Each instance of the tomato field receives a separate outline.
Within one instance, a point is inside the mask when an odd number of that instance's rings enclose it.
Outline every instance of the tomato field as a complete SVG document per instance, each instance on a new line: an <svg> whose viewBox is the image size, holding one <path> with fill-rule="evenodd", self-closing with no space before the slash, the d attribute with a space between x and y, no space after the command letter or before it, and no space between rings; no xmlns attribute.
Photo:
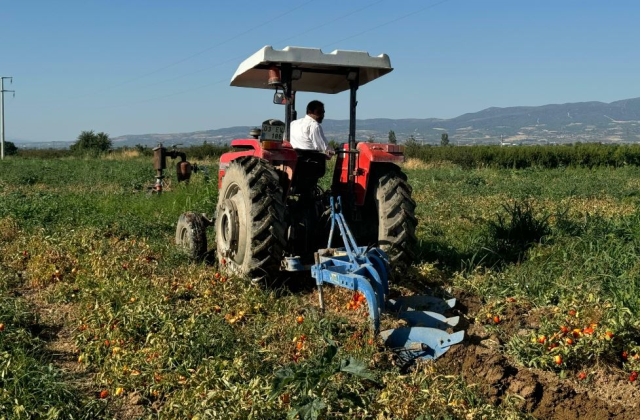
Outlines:
<svg viewBox="0 0 640 420"><path fill-rule="evenodd" d="M327 311L321 316L314 282L307 276L292 277L273 290L255 287L212 263L192 263L173 246L177 216L188 210L212 214L216 204L216 183L197 173L189 185L174 183L161 196L146 193L154 173L150 158L115 152L105 158L9 158L0 164L0 418L225 418L363 418L372 419L637 418L640 357L640 174L637 167L466 169L450 163L410 160L404 165L417 205L419 247L411 269L393 274L392 289L406 294L424 292L458 298L454 313L462 316L466 339L437 360L402 370L392 355L369 330L366 305L347 291L325 288ZM216 174L216 160L202 161Z"/></svg>

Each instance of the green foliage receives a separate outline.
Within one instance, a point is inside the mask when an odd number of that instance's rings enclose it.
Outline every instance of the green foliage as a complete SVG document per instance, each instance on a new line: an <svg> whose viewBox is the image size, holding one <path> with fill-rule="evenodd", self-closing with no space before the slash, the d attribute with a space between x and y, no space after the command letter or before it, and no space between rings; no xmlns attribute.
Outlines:
<svg viewBox="0 0 640 420"><path fill-rule="evenodd" d="M172 243L177 216L185 210L212 213L216 202L216 185L195 173L189 185L178 185L168 170L171 188L161 195L146 195L144 185L153 182L154 170L150 157L120 158L114 153L107 159L8 159L0 163L0 279L0 321L7 325L0 346L12 359L6 377L21 381L18 387L6 387L0 404L11 409L22 406L36 417L46 417L49 409L65 418L113 418L102 411L105 401L83 396L51 365L52 357L39 333L35 309L17 300L12 290L28 290L53 303L64 303L75 310L69 316L79 354L91 373L84 378L93 391L109 389L109 406L137 399L138 418L285 418L288 413L302 417L371 418L400 416L414 419L426 413L434 418L521 418L524 414L505 403L488 403L479 387L468 386L464 375L436 370L447 363L427 364L403 375L389 362L390 352L354 333L367 328L366 317L347 313L336 289L326 293L327 309L322 319L315 309L317 298L312 292L274 292L248 287L244 281L215 266L190 264L178 255ZM486 167L466 171L459 165L442 164L423 169L406 169L417 205L419 243L414 267L401 274L403 285L451 286L457 295L481 297L475 307L469 307L468 319L486 320L486 313L499 315L506 322L490 327L504 345L487 351L506 352L512 361L568 375L579 369L608 369L615 380L640 367L633 355L640 354L640 278L637 257L640 252L640 176L636 167L567 166L550 170L532 166L519 170ZM551 338L563 326L582 329L597 322L594 335L584 334L571 346L555 337L556 350L532 341L541 334ZM366 366L371 366L380 380L375 383ZM19 418L15 413L2 411L0 417ZM564 357L561 366L553 361L558 353ZM613 332L613 339L603 339L605 330ZM620 359L621 351L630 353L627 361ZM525 325L531 318L540 320L537 325ZM122 397L114 397L118 388L124 389ZM415 151L429 149L416 144ZM214 276L219 270L226 280ZM311 291L312 284L299 286Z"/></svg>
<svg viewBox="0 0 640 420"><path fill-rule="evenodd" d="M9 156L18 154L18 149L16 145L12 142L8 141L4 141L4 150L5 156Z"/></svg>
<svg viewBox="0 0 640 420"><path fill-rule="evenodd" d="M503 205L504 213L499 214L497 220L489 222L490 250L500 257L500 260L510 262L519 261L530 247L538 243L545 237L550 234L549 215L536 216L532 203L528 200L517 201Z"/></svg>
<svg viewBox="0 0 640 420"><path fill-rule="evenodd" d="M339 150L341 146L341 144L337 142L333 137L329 142L329 147L335 150Z"/></svg>
<svg viewBox="0 0 640 420"><path fill-rule="evenodd" d="M395 130L390 130L388 134L388 140L390 144L397 144L397 140L396 135L394 131Z"/></svg>
<svg viewBox="0 0 640 420"><path fill-rule="evenodd" d="M111 149L112 143L108 135L103 132L96 133L93 130L89 131L82 131L75 142L69 149L74 153L95 153L106 152Z"/></svg>
<svg viewBox="0 0 640 420"><path fill-rule="evenodd" d="M363 362L351 357L336 363L334 359L338 352L338 347L334 341L326 339L327 346L322 356L316 359L307 361L298 365L291 365L283 368L275 373L271 388L271 397L273 398L289 391L294 393L293 407L289 414L289 418L295 418L298 414L301 419L309 419L316 420L327 406L323 399L323 394L326 388L336 382L332 379L340 373L347 373L359 378L375 381L374 375Z"/></svg>
<svg viewBox="0 0 640 420"><path fill-rule="evenodd" d="M466 169L483 167L521 169L533 167L550 169L566 167L586 167L590 168L604 166L619 167L628 166L640 166L640 145L606 145L591 143L571 145L543 146L506 147L496 146L473 146L449 148L442 148L423 146L408 140L407 145L406 156L420 159L426 162L451 162Z"/></svg>
<svg viewBox="0 0 640 420"><path fill-rule="evenodd" d="M205 142L201 145L197 146L192 146L179 149L186 153L188 160L199 159L215 159L219 158L222 154L227 152L231 150L230 146L210 144Z"/></svg>
<svg viewBox="0 0 640 420"><path fill-rule="evenodd" d="M412 154L416 151L421 149L420 143L417 141L413 135L410 135L408 139L406 140L405 144L406 148L414 151ZM413 157L407 152L406 155L409 157Z"/></svg>
<svg viewBox="0 0 640 420"><path fill-rule="evenodd" d="M18 156L23 158L36 159L55 159L68 157L72 156L72 152L68 149L38 149L22 148L18 150Z"/></svg>
<svg viewBox="0 0 640 420"><path fill-rule="evenodd" d="M144 156L153 156L153 151L150 147L139 144L137 144L134 146L134 150L135 150L139 153Z"/></svg>
<svg viewBox="0 0 640 420"><path fill-rule="evenodd" d="M5 286L11 283L9 276L18 274L4 266L0 276L1 293L0 302L0 320L3 326L0 334L0 417L20 419L37 418L92 418L102 411L100 407L82 400L71 386L63 381L61 371L51 365L52 355L46 350L44 341L33 334L39 327L38 321L25 301L9 294Z"/></svg>
<svg viewBox="0 0 640 420"><path fill-rule="evenodd" d="M4 205L0 207L0 217L10 217L19 222L21 228L32 229L43 227L51 232L89 226L98 227L106 233L118 235L134 235L143 237L162 238L174 229L178 215L189 208L209 213L215 208L216 188L212 183L206 183L202 175L194 175L189 185L177 184L174 171L167 171L167 180L173 184L171 194L164 194L152 200L146 198L146 185L153 183L155 173L151 159L143 157L129 160L65 159L54 161L43 161L39 159L6 160L0 183L0 194L4 185L13 185L4 194ZM33 189L38 184L47 187Z"/></svg>
<svg viewBox="0 0 640 420"><path fill-rule="evenodd" d="M441 138L440 146L448 146L450 142L449 141L449 137L448 133L442 133Z"/></svg>

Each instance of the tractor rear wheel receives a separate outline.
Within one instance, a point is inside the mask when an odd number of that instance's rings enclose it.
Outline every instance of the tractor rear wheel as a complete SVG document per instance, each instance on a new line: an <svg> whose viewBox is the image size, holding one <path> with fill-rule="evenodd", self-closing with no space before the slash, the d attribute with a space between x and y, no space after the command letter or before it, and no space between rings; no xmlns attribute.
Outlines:
<svg viewBox="0 0 640 420"><path fill-rule="evenodd" d="M278 175L274 169L267 161L254 157L241 157L231 162L223 177L218 199L216 225L216 236L218 261L232 272L249 276L253 281L270 280L276 277L282 261L286 230L285 215L285 207L282 188L279 183Z"/></svg>
<svg viewBox="0 0 640 420"><path fill-rule="evenodd" d="M371 197L374 198L378 217L377 224L378 229L377 240L379 247L389 255L392 266L409 265L413 262L417 240L415 233L417 224L415 214L416 202L411 198L412 188L408 183L406 175L397 167L393 166L376 176L373 180L373 189Z"/></svg>

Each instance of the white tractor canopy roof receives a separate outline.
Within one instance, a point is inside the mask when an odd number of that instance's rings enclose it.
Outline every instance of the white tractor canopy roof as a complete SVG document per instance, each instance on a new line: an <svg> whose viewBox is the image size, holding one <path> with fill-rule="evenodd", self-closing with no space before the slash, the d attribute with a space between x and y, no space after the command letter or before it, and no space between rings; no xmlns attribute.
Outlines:
<svg viewBox="0 0 640 420"><path fill-rule="evenodd" d="M367 52L338 50L326 54L317 48L286 47L282 50L276 50L269 46L265 46L240 64L231 81L231 86L271 89L275 87L268 84L270 66L274 65L278 66L284 63L291 63L293 70L301 69L301 78L293 81L292 86L293 91L300 91L335 94L349 89L349 82L346 76L349 71L359 70L359 85L363 85L392 71L389 57L385 54L372 57Z"/></svg>

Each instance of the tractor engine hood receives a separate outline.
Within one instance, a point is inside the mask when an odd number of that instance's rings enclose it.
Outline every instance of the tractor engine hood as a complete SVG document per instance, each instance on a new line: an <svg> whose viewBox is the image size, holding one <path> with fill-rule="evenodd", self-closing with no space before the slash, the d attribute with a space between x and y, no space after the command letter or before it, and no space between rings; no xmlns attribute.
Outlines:
<svg viewBox="0 0 640 420"><path fill-rule="evenodd" d="M336 50L327 54L316 48L286 47L282 50L276 50L269 46L265 46L240 64L229 85L233 86L268 89L273 89L273 86L268 84L269 74L269 68L273 66L279 66L284 63L291 64L293 70L301 70L300 78L294 81L294 91L300 91L333 94L348 90L350 86L346 76L350 71L359 70L359 85L363 85L392 71L389 57L385 54L371 57L367 52L355 51Z"/></svg>

